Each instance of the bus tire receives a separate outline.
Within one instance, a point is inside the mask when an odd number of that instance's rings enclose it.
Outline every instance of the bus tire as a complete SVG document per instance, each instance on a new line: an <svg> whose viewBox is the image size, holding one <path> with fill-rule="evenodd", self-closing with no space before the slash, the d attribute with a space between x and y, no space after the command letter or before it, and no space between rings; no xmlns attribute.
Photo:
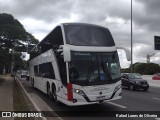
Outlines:
<svg viewBox="0 0 160 120"><path fill-rule="evenodd" d="M56 89L55 85L53 83L52 88L52 93L53 101L58 102L57 98Z"/></svg>
<svg viewBox="0 0 160 120"><path fill-rule="evenodd" d="M47 95L51 100L51 93L50 89L50 85L47 81Z"/></svg>
<svg viewBox="0 0 160 120"><path fill-rule="evenodd" d="M31 79L31 84L34 89L34 79Z"/></svg>

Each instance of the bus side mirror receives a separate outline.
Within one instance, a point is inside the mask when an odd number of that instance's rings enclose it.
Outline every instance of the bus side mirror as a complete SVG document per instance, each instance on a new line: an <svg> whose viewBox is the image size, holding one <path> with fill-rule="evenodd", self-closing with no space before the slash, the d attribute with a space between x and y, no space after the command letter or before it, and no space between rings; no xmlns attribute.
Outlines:
<svg viewBox="0 0 160 120"><path fill-rule="evenodd" d="M66 62L70 62L71 60L71 55L69 47L65 46L63 46L63 50L64 60Z"/></svg>
<svg viewBox="0 0 160 120"><path fill-rule="evenodd" d="M117 49L121 49L125 51L128 62L129 61L131 60L131 53L129 49L122 47L116 47Z"/></svg>

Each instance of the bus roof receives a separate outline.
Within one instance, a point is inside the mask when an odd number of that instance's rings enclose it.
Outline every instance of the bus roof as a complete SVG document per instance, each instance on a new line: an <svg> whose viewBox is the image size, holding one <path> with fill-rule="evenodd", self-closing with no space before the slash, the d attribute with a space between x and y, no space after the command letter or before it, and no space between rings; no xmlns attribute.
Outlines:
<svg viewBox="0 0 160 120"><path fill-rule="evenodd" d="M71 28L71 26L88 26L90 27L103 29L109 32L106 34L106 37L104 33L103 36L105 36L101 39L107 38L109 42L105 43L107 44L111 44L108 46L115 46L115 44L111 34L110 33L109 29L108 28L93 24L83 23L62 23L60 24L55 27L54 28L49 34L42 39L42 41L37 44L31 51L32 51L37 48L37 46L43 42L44 41L48 39L48 38L51 39L54 33L53 30L54 32L56 28L59 27L63 30L61 31L69 31L69 27L72 29L74 29L74 27ZM87 41L90 41L87 39L90 39L86 37L87 33L85 32L83 32L81 36L86 36L84 37L83 37L81 43L84 41L85 43L84 43L78 46L84 46L82 45L87 46L89 44L93 43L91 40L91 42L86 44L86 40ZM68 44L76 45L78 44L74 42L75 40L75 39L71 41L72 40L66 40L68 39L68 35L67 37L65 34L66 42L68 42ZM94 44L94 45L98 45L100 43L100 39L98 42L97 40ZM96 32L94 32L95 34L93 34L90 36L88 37L92 37L92 36L98 33L98 32L94 30ZM103 41L99 46L104 45ZM78 40L80 38L77 38L77 42ZM80 34L78 31L77 34ZM78 45L80 43L79 41ZM71 38L70 35L69 37Z"/></svg>

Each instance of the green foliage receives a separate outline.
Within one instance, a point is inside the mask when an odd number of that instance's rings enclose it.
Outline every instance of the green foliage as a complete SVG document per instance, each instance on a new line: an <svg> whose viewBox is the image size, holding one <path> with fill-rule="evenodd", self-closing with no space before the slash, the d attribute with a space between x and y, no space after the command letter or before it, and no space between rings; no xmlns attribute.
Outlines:
<svg viewBox="0 0 160 120"><path fill-rule="evenodd" d="M11 15L9 14L4 13L0 13L0 73L2 72L3 68L8 68L7 72L8 71L9 71L11 65L12 57L11 50L15 49L13 50L20 52L25 52L27 49L27 42L29 41L30 44L37 44L38 42L38 40L34 38L31 34L26 31L21 23ZM15 63L18 61L21 63L17 64L18 65L20 66L23 60L22 59L20 54L12 58L16 58Z"/></svg>
<svg viewBox="0 0 160 120"><path fill-rule="evenodd" d="M134 63L133 66L133 71L134 73L138 73L146 75L153 75L155 73L159 73L160 71L160 66L158 64L152 63L146 64L148 63ZM123 69L122 68L121 72L126 72L126 73L130 72L130 66L129 68Z"/></svg>
<svg viewBox="0 0 160 120"><path fill-rule="evenodd" d="M22 60L22 56L24 56L20 53L15 53L14 56L14 62L15 60L14 65L14 69L18 70L19 69L26 69L26 64L27 64L25 60Z"/></svg>
<svg viewBox="0 0 160 120"><path fill-rule="evenodd" d="M21 23L11 15L9 14L3 13L1 14L0 15L0 44L1 42L0 46L3 48L10 48L10 49L14 48L16 49L18 47L23 47L25 49L26 45L21 42L23 42L27 43L29 39L30 43L38 44L38 40L33 37L30 33L26 32L26 31Z"/></svg>
<svg viewBox="0 0 160 120"><path fill-rule="evenodd" d="M125 68L121 69L121 72L124 73L130 73L131 71L131 65L129 68ZM133 73L135 70L136 65L140 64L141 63L137 62L132 65Z"/></svg>
<svg viewBox="0 0 160 120"><path fill-rule="evenodd" d="M0 73L4 72L3 71L4 66L6 69L8 68L9 70L10 66L11 62L12 58L11 60L11 54L8 49L4 49L0 48ZM7 71L8 71L8 70L7 70Z"/></svg>
<svg viewBox="0 0 160 120"><path fill-rule="evenodd" d="M145 74L150 75L154 75L152 74L156 73L160 72L160 66L158 64L152 63L150 63L146 65Z"/></svg>
<svg viewBox="0 0 160 120"><path fill-rule="evenodd" d="M147 64L145 63L140 63L136 65L134 71L134 72L142 74L145 74L145 72L147 68Z"/></svg>
<svg viewBox="0 0 160 120"><path fill-rule="evenodd" d="M121 73L130 73L130 68L122 68L121 71Z"/></svg>
<svg viewBox="0 0 160 120"><path fill-rule="evenodd" d="M142 64L138 62L134 63L132 66L133 72L134 72L137 65ZM131 70L131 65L130 68Z"/></svg>

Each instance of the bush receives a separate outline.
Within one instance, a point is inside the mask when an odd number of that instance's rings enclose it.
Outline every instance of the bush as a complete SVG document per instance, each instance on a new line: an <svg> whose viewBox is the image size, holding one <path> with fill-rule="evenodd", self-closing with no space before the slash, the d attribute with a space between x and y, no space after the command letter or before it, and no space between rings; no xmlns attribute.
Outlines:
<svg viewBox="0 0 160 120"><path fill-rule="evenodd" d="M134 71L134 72L142 74L150 75L154 75L152 74L156 73L160 72L160 66L158 64L152 63L146 64L148 63L140 63L136 65Z"/></svg>
<svg viewBox="0 0 160 120"><path fill-rule="evenodd" d="M146 63L140 63L136 65L134 71L136 73L145 74L145 71L144 70L146 69L147 65Z"/></svg>

